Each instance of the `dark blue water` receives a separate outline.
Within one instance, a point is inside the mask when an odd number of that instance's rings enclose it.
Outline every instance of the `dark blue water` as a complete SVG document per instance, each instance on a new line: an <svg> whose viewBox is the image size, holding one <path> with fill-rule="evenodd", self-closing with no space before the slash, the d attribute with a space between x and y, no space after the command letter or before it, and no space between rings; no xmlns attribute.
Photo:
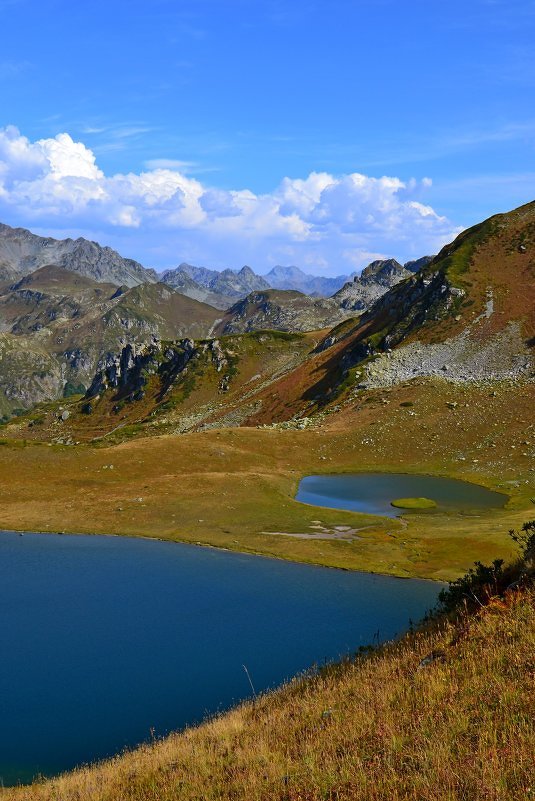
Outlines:
<svg viewBox="0 0 535 801"><path fill-rule="evenodd" d="M393 499L423 497L433 500L437 503L437 509L426 510L426 514L435 511L472 513L490 508L502 508L508 500L508 496L465 481L424 475L369 473L360 474L314 475L303 478L299 485L296 500L314 505L393 517L403 514L407 514L407 510L397 509L391 506Z"/></svg>
<svg viewBox="0 0 535 801"><path fill-rule="evenodd" d="M430 582L346 572L172 543L127 538L0 533L0 777L6 784L29 780L38 773L49 775L110 754L149 738L153 729L156 736L195 722L252 694L242 665L246 664L257 691L276 685L313 665L351 652L372 641L377 630L381 640L404 631L410 618L417 621L434 602L441 586Z"/></svg>

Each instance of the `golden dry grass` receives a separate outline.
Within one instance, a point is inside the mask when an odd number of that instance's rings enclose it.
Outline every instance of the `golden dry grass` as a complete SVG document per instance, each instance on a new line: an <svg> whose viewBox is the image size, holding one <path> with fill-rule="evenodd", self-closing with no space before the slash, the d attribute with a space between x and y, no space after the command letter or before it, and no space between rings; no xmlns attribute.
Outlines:
<svg viewBox="0 0 535 801"><path fill-rule="evenodd" d="M534 590L510 593L459 624L443 624L437 629L405 637L370 656L327 669L317 676L300 680L210 722L94 766L30 787L3 790L1 801L239 801L484 801L526 801L535 795L535 727L533 709L535 686L535 595ZM420 661L433 652L438 656L419 669Z"/></svg>

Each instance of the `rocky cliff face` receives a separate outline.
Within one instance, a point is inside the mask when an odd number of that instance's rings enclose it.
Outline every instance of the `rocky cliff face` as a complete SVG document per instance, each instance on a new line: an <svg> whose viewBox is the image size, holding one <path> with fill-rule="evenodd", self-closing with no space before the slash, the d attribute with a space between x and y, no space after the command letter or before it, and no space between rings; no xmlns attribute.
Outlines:
<svg viewBox="0 0 535 801"><path fill-rule="evenodd" d="M175 343L174 347L167 347L163 353L161 342L155 338L149 343L128 343L117 353L107 353L100 359L97 371L85 396L88 401L96 399L104 392L109 389L123 390L122 395L126 395L128 400L139 400L143 398L144 388L150 375L157 373L165 364L167 371L182 372L195 352L195 345L193 340L187 339ZM87 407L86 412L91 411Z"/></svg>
<svg viewBox="0 0 535 801"><path fill-rule="evenodd" d="M113 390L117 401L135 402L144 400L146 388L152 376L158 376L158 390L157 397L160 401L168 394L175 383L187 374L190 363L198 362L202 357L206 357L216 372L223 375L219 386L224 390L229 378L224 374L229 362L229 357L218 340L198 341L188 338L172 342L163 343L154 336L149 343L128 343L115 353L109 352L103 355L99 361L97 370L84 398L86 402L82 410L89 415L102 395L109 390Z"/></svg>
<svg viewBox="0 0 535 801"><path fill-rule="evenodd" d="M342 346L338 363L346 372L357 365L364 365L359 379L362 387L387 387L418 378L439 378L452 382L534 381L535 377L534 347L535 337L535 202L509 213L496 216L464 232L415 274L394 286L360 317L351 330L343 330L320 343L319 350Z"/></svg>
<svg viewBox="0 0 535 801"><path fill-rule="evenodd" d="M30 273L46 265L54 264L99 282L104 282L131 287L141 283L157 281L156 274L151 270L146 269L136 261L124 258L112 249L82 238L59 240L37 236L24 228L14 228L0 223L0 280L12 280Z"/></svg>
<svg viewBox="0 0 535 801"><path fill-rule="evenodd" d="M370 308L381 296L398 283L413 274L394 259L386 260L377 260L369 264L362 272L360 276L356 276L352 282L348 282L337 292L333 295L333 299L344 309L360 311Z"/></svg>

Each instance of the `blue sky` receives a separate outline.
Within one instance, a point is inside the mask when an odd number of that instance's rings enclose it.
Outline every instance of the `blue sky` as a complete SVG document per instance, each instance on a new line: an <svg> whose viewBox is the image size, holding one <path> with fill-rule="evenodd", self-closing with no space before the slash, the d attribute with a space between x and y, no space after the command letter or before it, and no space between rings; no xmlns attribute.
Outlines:
<svg viewBox="0 0 535 801"><path fill-rule="evenodd" d="M76 4L62 0L0 0L0 130L0 220L47 234L88 236L158 269L187 261L220 267L248 264L263 272L276 263L295 264L315 273L351 272L379 254L408 259L436 249L464 227L535 197L535 2L524 0L450 0L446 3L433 0L293 0L152 0L148 2L113 0Z"/></svg>

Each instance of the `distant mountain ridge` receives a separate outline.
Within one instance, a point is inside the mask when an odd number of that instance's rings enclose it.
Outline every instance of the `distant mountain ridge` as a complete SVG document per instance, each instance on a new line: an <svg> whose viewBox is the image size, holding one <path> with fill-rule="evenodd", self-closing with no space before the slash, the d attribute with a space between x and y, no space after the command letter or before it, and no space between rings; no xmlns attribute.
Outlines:
<svg viewBox="0 0 535 801"><path fill-rule="evenodd" d="M269 289L294 290L314 297L330 297L354 275L341 275L334 277L316 276L306 273L296 266L287 266L277 265L264 275L257 274L247 265L238 270L227 269L220 271L183 262L177 268L165 271L161 276L160 281L176 287L180 279L178 274L185 273L200 286L213 292L236 300L244 297L251 292Z"/></svg>
<svg viewBox="0 0 535 801"><path fill-rule="evenodd" d="M157 281L156 273L152 270L144 268L141 264L131 259L124 258L116 251L111 248L83 238L59 240L48 237L41 237L23 228L16 228L0 223L0 280L15 280L49 264L54 264L100 282L131 287L143 283L153 283Z"/></svg>
<svg viewBox="0 0 535 801"><path fill-rule="evenodd" d="M263 277L258 275L247 265L243 266L238 272L227 268L221 271L213 270L202 267L195 267L186 263L181 263L178 268L188 274L194 281L215 293L236 299L243 297L254 291L262 291L271 287ZM174 271L169 271L162 276L163 282L168 281L163 277Z"/></svg>
<svg viewBox="0 0 535 801"><path fill-rule="evenodd" d="M228 269L218 270L181 263L177 268L165 271L159 279L187 295L211 304L220 309L226 309L235 302L251 293L271 289L296 291L312 297L323 298L337 297L337 293L354 279L369 288L367 292L362 293L362 303L352 306L349 300L343 308L364 308L379 297L384 290L395 284L386 275L387 271L379 273L376 268L378 264L396 263L400 278L416 272L428 264L433 257L427 256L408 262L403 266L393 259L379 260L364 268L360 276L355 272L348 275L339 275L334 277L318 276L306 273L295 265L285 266L277 265L264 275L259 275L246 265L240 271ZM210 298L202 293L202 288L214 294ZM344 300L352 293L346 290L341 296ZM376 282L378 291L373 292L373 286Z"/></svg>
<svg viewBox="0 0 535 801"><path fill-rule="evenodd" d="M342 289L356 274L331 277L310 275L294 265L286 266L276 265L265 275L259 275L247 264L239 270L225 269L221 271L204 267L199 267L183 262L176 268L167 270L159 277L154 270L146 268L137 261L123 257L111 248L83 238L58 240L51 237L41 237L24 228L16 228L0 223L0 282L15 281L45 266L53 264L101 283L130 287L145 283L154 283L159 280L182 294L224 311L238 300L251 293L270 289L293 290L314 297L330 297ZM416 272L428 263L432 257L427 256L407 263L404 268L410 272ZM365 276L367 267L361 277Z"/></svg>
<svg viewBox="0 0 535 801"><path fill-rule="evenodd" d="M287 266L275 265L264 277L272 288L279 289L295 290L311 296L322 297L330 297L348 281L352 276L340 275L334 277L316 276L306 273L296 266Z"/></svg>

